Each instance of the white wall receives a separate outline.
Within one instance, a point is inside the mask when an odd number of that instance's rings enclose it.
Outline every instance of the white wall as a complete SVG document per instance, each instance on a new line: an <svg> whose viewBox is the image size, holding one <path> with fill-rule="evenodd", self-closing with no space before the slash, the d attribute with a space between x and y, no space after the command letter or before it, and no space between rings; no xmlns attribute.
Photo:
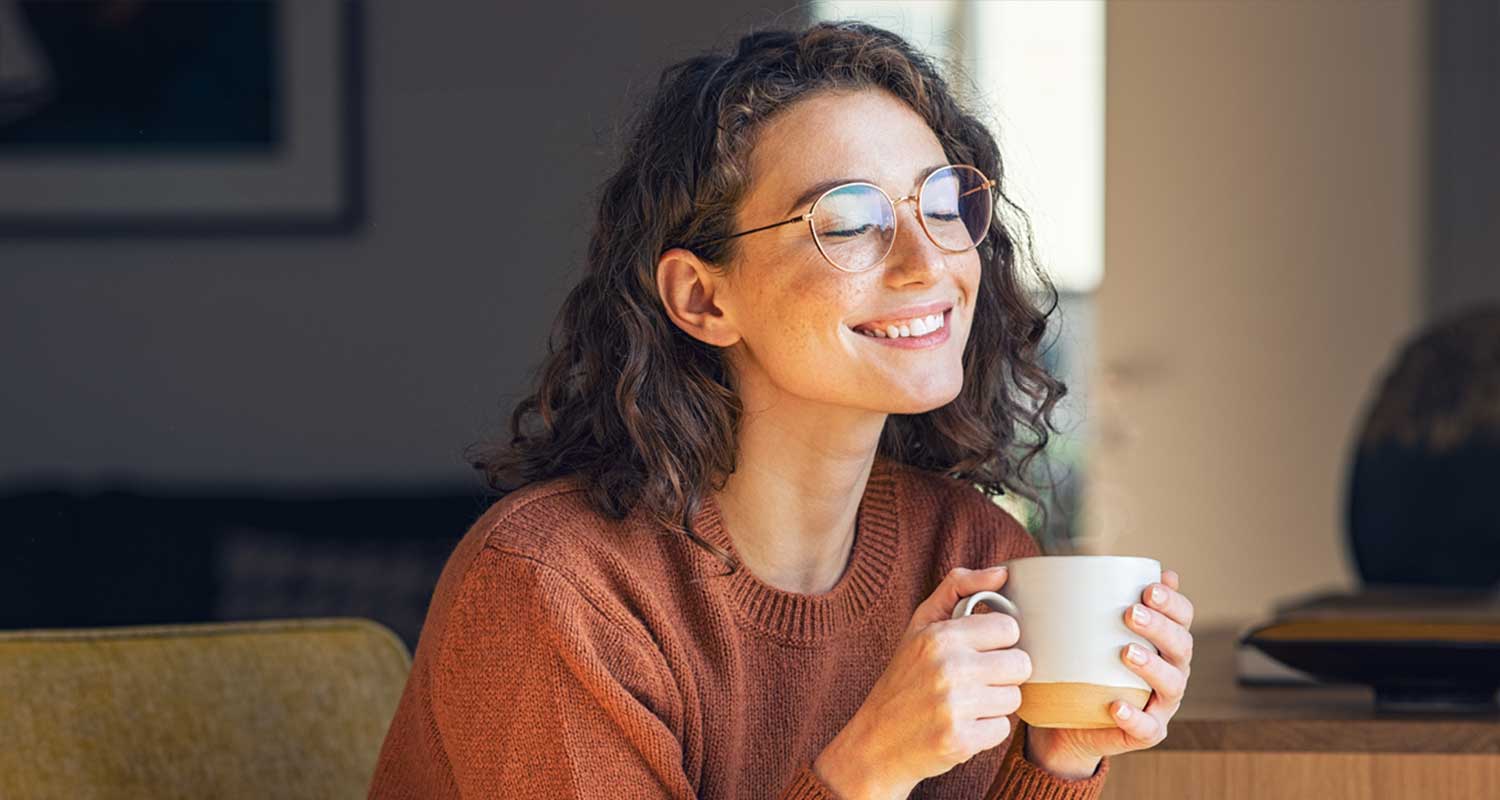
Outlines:
<svg viewBox="0 0 1500 800"><path fill-rule="evenodd" d="M1425 85L1422 7L1407 1L1362 3L1132 2L1109 5L1107 42L1106 269L1096 302L1100 373L1094 386L1097 441L1090 465L1091 550L1153 556L1179 572L1203 622L1259 618L1274 601L1311 589L1353 587L1353 566L1344 546L1343 503L1350 444L1372 386L1397 343L1420 323Z"/></svg>

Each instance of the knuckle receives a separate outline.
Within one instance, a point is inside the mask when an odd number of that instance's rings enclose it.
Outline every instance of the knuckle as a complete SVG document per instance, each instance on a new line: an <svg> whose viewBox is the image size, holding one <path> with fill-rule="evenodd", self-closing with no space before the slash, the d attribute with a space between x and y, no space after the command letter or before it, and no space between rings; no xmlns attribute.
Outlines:
<svg viewBox="0 0 1500 800"><path fill-rule="evenodd" d="M1000 613L991 615L1000 618L998 623L1003 629L1003 635L1008 645L1016 643L1019 639L1020 630L1018 621L1009 614Z"/></svg>
<svg viewBox="0 0 1500 800"><path fill-rule="evenodd" d="M956 704L958 699L955 693L960 681L957 668L951 661L942 661L937 664L933 674L933 688L943 699L946 708Z"/></svg>
<svg viewBox="0 0 1500 800"><path fill-rule="evenodd" d="M961 762L966 760L973 754L974 750L969 740L969 736L962 730L956 727L947 727L939 738L937 748L944 760L952 762Z"/></svg>
<svg viewBox="0 0 1500 800"><path fill-rule="evenodd" d="M1015 668L1020 677L1021 682L1031 677L1033 666L1032 660L1028 652L1018 649L1013 649L1011 652L1016 663Z"/></svg>
<svg viewBox="0 0 1500 800"><path fill-rule="evenodd" d="M928 636L926 642L929 654L940 659L950 652L957 646L959 637L958 632L950 625L934 625L927 629Z"/></svg>
<svg viewBox="0 0 1500 800"><path fill-rule="evenodd" d="M1016 621L1016 617L1012 617L1003 611L990 611L989 614L984 614L984 621L1004 648L1009 647L1022 639L1022 626Z"/></svg>
<svg viewBox="0 0 1500 800"><path fill-rule="evenodd" d="M1007 686L1002 688L1003 702L1001 705L1002 713L1007 715L1015 712L1019 709L1022 699L1021 692L1018 686Z"/></svg>
<svg viewBox="0 0 1500 800"><path fill-rule="evenodd" d="M938 660L948 645L951 634L947 633L946 626L939 623L927 627L921 630L916 639L917 650L924 659L931 660Z"/></svg>
<svg viewBox="0 0 1500 800"><path fill-rule="evenodd" d="M997 735L990 746L995 746L1010 736L1011 732L1011 722L1008 716L1001 719L1001 724L997 726Z"/></svg>
<svg viewBox="0 0 1500 800"><path fill-rule="evenodd" d="M987 626L987 631L1004 647L1008 647L1017 643L1019 639L1019 626L1016 620L1008 614L996 611L992 611L978 616L983 625Z"/></svg>
<svg viewBox="0 0 1500 800"><path fill-rule="evenodd" d="M959 698L953 688L949 686L936 688L936 699L934 703L934 711L941 720L945 728L950 727L955 724L959 716Z"/></svg>

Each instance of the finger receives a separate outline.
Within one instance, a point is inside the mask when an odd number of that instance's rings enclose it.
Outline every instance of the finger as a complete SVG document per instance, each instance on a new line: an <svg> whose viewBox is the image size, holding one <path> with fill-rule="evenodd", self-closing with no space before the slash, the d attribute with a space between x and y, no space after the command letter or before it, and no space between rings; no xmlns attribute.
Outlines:
<svg viewBox="0 0 1500 800"><path fill-rule="evenodd" d="M1162 575L1162 582L1166 584L1175 591L1180 589L1180 576L1173 570L1163 570Z"/></svg>
<svg viewBox="0 0 1500 800"><path fill-rule="evenodd" d="M1018 686L986 686L977 686L967 694L966 714L969 719L1003 718L1018 711L1021 703L1021 695Z"/></svg>
<svg viewBox="0 0 1500 800"><path fill-rule="evenodd" d="M1187 679L1184 672L1157 655L1149 652L1137 643L1132 643L1121 650L1120 656L1127 666L1145 679L1165 705L1174 709L1179 705L1184 695Z"/></svg>
<svg viewBox="0 0 1500 800"><path fill-rule="evenodd" d="M1000 565L986 569L971 569L959 567L949 571L929 597L921 603L913 613L912 626L918 628L950 617L961 598L982 591L997 591L1006 583L1007 571L1005 566Z"/></svg>
<svg viewBox="0 0 1500 800"><path fill-rule="evenodd" d="M945 619L932 624L955 638L958 645L974 651L998 651L1005 648L1011 648L1019 641L1019 624L1012 615L991 611L953 619Z"/></svg>
<svg viewBox="0 0 1500 800"><path fill-rule="evenodd" d="M977 682L987 685L1019 685L1031 677L1033 666L1030 656L1026 651L1015 648L996 650L976 654L972 662L974 669L973 675Z"/></svg>
<svg viewBox="0 0 1500 800"><path fill-rule="evenodd" d="M1125 614L1126 625L1150 641L1167 661L1180 668L1184 668L1191 662L1193 651L1193 638L1186 628L1169 618L1140 604L1134 604ZM1145 621L1141 623L1139 614L1144 616Z"/></svg>
<svg viewBox="0 0 1500 800"><path fill-rule="evenodd" d="M1135 749L1142 749L1156 745L1166 737L1166 724L1155 716L1122 700L1114 703L1111 709L1111 714L1118 728L1126 734Z"/></svg>
<svg viewBox="0 0 1500 800"><path fill-rule="evenodd" d="M1167 725L1180 708L1181 704L1181 698L1178 702L1169 705L1164 698L1153 691L1145 707L1144 711L1157 719L1163 726Z"/></svg>
<svg viewBox="0 0 1500 800"><path fill-rule="evenodd" d="M1146 603L1174 620L1185 628L1189 628L1193 620L1195 611L1192 603L1187 597L1174 589L1163 584L1152 584L1143 591L1143 599Z"/></svg>
<svg viewBox="0 0 1500 800"><path fill-rule="evenodd" d="M997 746L1010 736L1012 729L1012 722L1008 716L997 716L977 719L972 723L978 745L980 750L986 750Z"/></svg>

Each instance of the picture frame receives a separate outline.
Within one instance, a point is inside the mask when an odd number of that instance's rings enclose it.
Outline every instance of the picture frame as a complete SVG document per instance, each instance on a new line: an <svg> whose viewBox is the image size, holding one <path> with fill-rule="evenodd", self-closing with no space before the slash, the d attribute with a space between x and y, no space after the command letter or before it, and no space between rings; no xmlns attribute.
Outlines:
<svg viewBox="0 0 1500 800"><path fill-rule="evenodd" d="M128 9L145 9L125 22L57 18L95 5L12 2L10 61L0 60L0 237L201 236L260 234L347 234L359 228L364 217L362 6L361 0L230 0L223 2L122 4ZM142 102L97 102L99 83L130 98L135 78ZM99 55L80 66L79 50L92 46ZM200 47L205 29L219 36L211 47ZM178 57L173 46L194 47L191 55ZM31 24L32 41L17 39Z"/></svg>

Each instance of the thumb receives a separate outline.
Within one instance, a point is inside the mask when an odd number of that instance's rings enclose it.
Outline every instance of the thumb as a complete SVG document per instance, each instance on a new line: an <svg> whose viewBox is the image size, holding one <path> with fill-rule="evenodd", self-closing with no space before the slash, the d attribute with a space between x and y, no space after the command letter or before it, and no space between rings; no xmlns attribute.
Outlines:
<svg viewBox="0 0 1500 800"><path fill-rule="evenodd" d="M930 596L917 607L908 626L908 632L919 630L935 622L949 619L961 598L982 591L997 591L1007 582L1008 570L1004 564L985 569L955 568L948 573Z"/></svg>

